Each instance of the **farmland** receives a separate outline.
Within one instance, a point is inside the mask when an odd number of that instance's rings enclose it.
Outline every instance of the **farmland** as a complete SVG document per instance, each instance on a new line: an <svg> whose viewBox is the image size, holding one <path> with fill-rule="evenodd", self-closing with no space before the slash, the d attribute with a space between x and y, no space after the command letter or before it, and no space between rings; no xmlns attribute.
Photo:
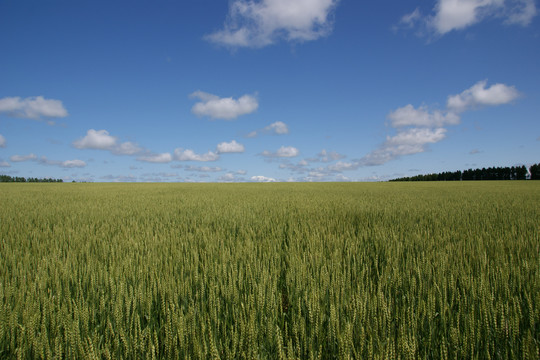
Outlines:
<svg viewBox="0 0 540 360"><path fill-rule="evenodd" d="M0 184L0 358L133 359L184 358L207 359L297 359L534 358L540 358L540 182L531 181L491 182L415 183L136 184Z"/></svg>

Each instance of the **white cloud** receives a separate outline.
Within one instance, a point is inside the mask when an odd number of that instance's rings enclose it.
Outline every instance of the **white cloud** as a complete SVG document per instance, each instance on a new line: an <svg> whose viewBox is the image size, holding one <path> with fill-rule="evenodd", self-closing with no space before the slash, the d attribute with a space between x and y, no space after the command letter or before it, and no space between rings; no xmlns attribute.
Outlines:
<svg viewBox="0 0 540 360"><path fill-rule="evenodd" d="M57 166L65 168L81 168L86 166L88 164L82 160L77 159L71 160L60 161L56 160L49 160L46 156L42 156L38 158L38 156L32 153L27 155L14 155L9 158L13 162L36 161L40 164L45 165L53 166Z"/></svg>
<svg viewBox="0 0 540 360"><path fill-rule="evenodd" d="M220 167L216 167L200 166L186 166L185 169L186 171L205 172L203 173L214 172L219 172L224 170Z"/></svg>
<svg viewBox="0 0 540 360"><path fill-rule="evenodd" d="M252 181L259 182L276 182L276 179L264 176L258 175L260 176L252 176L251 179Z"/></svg>
<svg viewBox="0 0 540 360"><path fill-rule="evenodd" d="M457 95L449 96L447 102L447 108L452 111L457 112L462 112L484 106L494 106L509 103L519 97L519 93L514 86L506 86L508 85L498 83L486 88L487 81L485 80L477 83L470 88Z"/></svg>
<svg viewBox="0 0 540 360"><path fill-rule="evenodd" d="M219 143L217 146L216 152L219 154L224 153L243 153L245 150L244 145L238 143L234 140L228 143L226 142Z"/></svg>
<svg viewBox="0 0 540 360"><path fill-rule="evenodd" d="M134 143L130 142L119 143L117 137L110 135L108 131L104 130L98 130L90 129L85 136L73 142L72 144L75 148L82 149L89 149L106 150L116 155L133 155L138 154L144 151L144 149Z"/></svg>
<svg viewBox="0 0 540 360"><path fill-rule="evenodd" d="M0 161L0 167L11 167L11 166L7 161L1 160Z"/></svg>
<svg viewBox="0 0 540 360"><path fill-rule="evenodd" d="M266 150L261 153L262 156L269 157L294 157L299 155L299 151L297 148L290 146L282 146L275 152L271 152Z"/></svg>
<svg viewBox="0 0 540 360"><path fill-rule="evenodd" d="M385 142L377 149L368 154L357 163L360 166L367 166L380 165L404 155L409 155L424 152L427 144L439 142L445 138L446 129L442 128L433 129L427 128L412 128L403 131L399 131L395 136L388 136Z"/></svg>
<svg viewBox="0 0 540 360"><path fill-rule="evenodd" d="M203 162L216 161L219 159L219 154L209 151L205 154L196 154L193 150L187 149L177 148L174 152L174 158L179 161L199 161Z"/></svg>
<svg viewBox="0 0 540 360"><path fill-rule="evenodd" d="M240 170L236 171L236 174L241 175L246 175L247 173L247 171L245 170Z"/></svg>
<svg viewBox="0 0 540 360"><path fill-rule="evenodd" d="M64 161L59 164L61 167L68 168L81 168L86 166L87 165L86 162L76 159L74 160L68 160Z"/></svg>
<svg viewBox="0 0 540 360"><path fill-rule="evenodd" d="M344 162L340 161L335 164L328 166L328 170L332 172L340 172L348 170L356 170L361 164L357 162Z"/></svg>
<svg viewBox="0 0 540 360"><path fill-rule="evenodd" d="M443 35L455 30L461 30L490 18L503 18L505 24L515 24L525 26L529 25L537 13L536 5L534 0L437 0L433 14L423 18L418 8L411 13L403 16L398 24L405 28L411 28L417 25L419 26L426 27L429 31L439 35Z"/></svg>
<svg viewBox="0 0 540 360"><path fill-rule="evenodd" d="M117 138L113 136L109 135L108 131L104 130L97 130L91 129L87 131L87 135L73 142L73 147L80 149L91 149L110 150L116 146L117 142Z"/></svg>
<svg viewBox="0 0 540 360"><path fill-rule="evenodd" d="M259 134L263 134L280 135L288 134L289 132L288 126L283 122L281 121L277 121L261 129L253 131L246 135L246 137L251 138L257 137Z"/></svg>
<svg viewBox="0 0 540 360"><path fill-rule="evenodd" d="M28 161L37 160L37 155L31 153L27 155L14 155L10 157L10 161L15 162L21 162Z"/></svg>
<svg viewBox="0 0 540 360"><path fill-rule="evenodd" d="M430 113L426 107L422 106L416 109L410 104L392 111L387 117L391 120L392 127L412 126L431 127L440 127L447 124L454 125L460 123L460 117L452 112L444 112L437 110Z"/></svg>
<svg viewBox="0 0 540 360"><path fill-rule="evenodd" d="M117 155L134 155L142 152L144 149L140 147L136 144L131 142L125 142L117 145L111 148L111 152Z"/></svg>
<svg viewBox="0 0 540 360"><path fill-rule="evenodd" d="M193 113L198 116L208 116L214 119L222 119L229 120L237 118L239 116L249 114L257 110L258 106L258 102L255 96L251 95L244 95L237 99L233 99L232 97L225 98L221 98L215 95L200 91L196 91L189 96L193 98L197 98L202 101L196 103L192 108Z"/></svg>
<svg viewBox="0 0 540 360"><path fill-rule="evenodd" d="M439 34L444 34L453 30L457 30L465 28L478 22L484 17L488 15L504 5L504 0L439 0L435 8L436 12L435 16L431 19L431 24Z"/></svg>
<svg viewBox="0 0 540 360"><path fill-rule="evenodd" d="M135 182L137 181L137 177L134 175L130 174L128 175L111 175L101 176L100 179L104 180L108 180L114 182Z"/></svg>
<svg viewBox="0 0 540 360"><path fill-rule="evenodd" d="M323 149L318 155L317 153L318 159L316 160L323 162L330 162L345 158L345 155L340 154L334 151L329 152L325 149Z"/></svg>
<svg viewBox="0 0 540 360"><path fill-rule="evenodd" d="M283 122L279 121L277 121L264 128L264 130L277 135L288 134L289 132L288 126Z"/></svg>
<svg viewBox="0 0 540 360"><path fill-rule="evenodd" d="M55 166L59 166L65 168L79 168L86 167L86 162L77 159L73 160L60 161L56 160L50 160L45 156L41 156L38 160L39 163L43 165Z"/></svg>
<svg viewBox="0 0 540 360"><path fill-rule="evenodd" d="M0 134L0 148L5 148L6 146L6 140L4 136Z"/></svg>
<svg viewBox="0 0 540 360"><path fill-rule="evenodd" d="M137 157L137 161L156 163L168 163L172 161L172 155L169 153L161 153L159 154L148 154Z"/></svg>
<svg viewBox="0 0 540 360"><path fill-rule="evenodd" d="M234 0L230 6L228 18L223 29L205 37L209 41L223 45L235 47L263 47L271 44L281 39L298 42L314 40L327 35L332 31L331 13L340 0L263 0L259 1L243 0Z"/></svg>
<svg viewBox="0 0 540 360"><path fill-rule="evenodd" d="M40 95L36 97L29 97L23 99L19 97L7 97L0 99L0 113L6 113L10 116L23 118L38 119L42 117L64 117L68 116L68 113L60 100L46 99Z"/></svg>
<svg viewBox="0 0 540 360"><path fill-rule="evenodd" d="M226 173L218 178L218 181L225 182L231 182L236 180L235 174L231 173Z"/></svg>

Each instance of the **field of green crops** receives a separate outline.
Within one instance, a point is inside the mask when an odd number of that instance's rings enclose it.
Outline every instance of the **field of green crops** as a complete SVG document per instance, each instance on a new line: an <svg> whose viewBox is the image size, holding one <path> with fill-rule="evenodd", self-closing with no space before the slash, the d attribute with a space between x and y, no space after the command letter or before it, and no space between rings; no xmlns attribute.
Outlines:
<svg viewBox="0 0 540 360"><path fill-rule="evenodd" d="M0 184L0 359L185 359L407 359L540 358L540 181L511 181L507 182L256 184Z"/></svg>

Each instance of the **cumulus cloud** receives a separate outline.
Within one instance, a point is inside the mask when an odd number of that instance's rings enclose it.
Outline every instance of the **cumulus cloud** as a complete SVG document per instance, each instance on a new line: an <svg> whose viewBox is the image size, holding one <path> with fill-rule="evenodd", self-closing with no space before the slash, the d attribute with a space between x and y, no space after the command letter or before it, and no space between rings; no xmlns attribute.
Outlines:
<svg viewBox="0 0 540 360"><path fill-rule="evenodd" d="M180 148L176 148L174 152L174 156L175 160L182 161L198 161L202 162L217 161L219 158L219 154L209 151L204 154L196 154L193 150Z"/></svg>
<svg viewBox="0 0 540 360"><path fill-rule="evenodd" d="M519 93L514 86L506 86L508 85L498 83L486 88L487 80L483 80L478 82L470 88L457 95L449 96L447 102L447 108L452 111L460 113L469 110L476 109L483 106L494 106L509 103L519 97Z"/></svg>
<svg viewBox="0 0 540 360"><path fill-rule="evenodd" d="M277 121L261 129L250 132L246 137L251 138L257 137L258 135L263 134L279 135L288 134L289 132L288 126L283 122L281 121Z"/></svg>
<svg viewBox="0 0 540 360"><path fill-rule="evenodd" d="M537 13L536 5L534 0L437 0L433 13L427 16L422 16L418 8L413 12L402 17L399 24L406 28L411 28L418 25L423 26L431 32L439 35L443 35L455 30L461 30L490 18L503 18L505 24L515 24L525 26L529 25Z"/></svg>
<svg viewBox="0 0 540 360"><path fill-rule="evenodd" d="M245 47L260 48L271 44L283 39L287 41L300 42L315 40L329 34L332 29L332 20L331 15L339 0L262 0L258 1L246 0L233 0L230 5L229 14L223 29L207 36L206 40L222 45L234 47Z"/></svg>
<svg viewBox="0 0 540 360"><path fill-rule="evenodd" d="M172 155L169 153L161 153L159 154L147 154L137 157L137 161L156 163L168 163L172 161Z"/></svg>
<svg viewBox="0 0 540 360"><path fill-rule="evenodd" d="M243 153L245 150L244 145L238 143L234 140L228 143L226 142L219 143L217 146L216 152L219 154L224 153Z"/></svg>
<svg viewBox="0 0 540 360"><path fill-rule="evenodd" d="M221 119L230 120L235 119L240 116L252 113L258 109L258 102L255 96L251 95L244 95L237 99L231 97L225 98L221 98L215 95L200 91L196 91L189 96L198 99L202 101L196 103L192 108L192 113L200 117L203 116L207 116L213 119Z"/></svg>
<svg viewBox="0 0 540 360"><path fill-rule="evenodd" d="M1 159L0 160L0 167L11 167L11 166L8 162Z"/></svg>
<svg viewBox="0 0 540 360"><path fill-rule="evenodd" d="M5 148L6 146L6 140L4 136L0 134L0 148Z"/></svg>
<svg viewBox="0 0 540 360"><path fill-rule="evenodd" d="M68 113L60 100L50 99L46 99L42 96L35 97L22 98L18 97L6 97L0 99L0 113L5 113L9 116L22 118L39 119L42 117L64 117L68 116Z"/></svg>
<svg viewBox="0 0 540 360"><path fill-rule="evenodd" d="M299 155L299 151L297 148L290 146L282 146L275 152L271 152L267 150L263 151L260 155L267 157L276 157L285 158L294 157Z"/></svg>
<svg viewBox="0 0 540 360"><path fill-rule="evenodd" d="M393 127L412 126L435 127L440 127L444 125L454 125L460 123L460 117L456 114L452 112L445 112L437 110L431 112L424 106L417 108L415 108L410 104L397 109L389 113L387 117L391 120L391 124Z"/></svg>
<svg viewBox="0 0 540 360"><path fill-rule="evenodd" d="M259 182L276 182L277 180L273 178L268 177L260 175L256 176L252 176L251 179L252 181Z"/></svg>
<svg viewBox="0 0 540 360"><path fill-rule="evenodd" d="M405 155L409 155L424 152L428 144L438 142L445 138L446 129L442 128L433 129L427 128L413 128L401 131L394 136L388 136L385 142L377 149L368 154L356 164L366 166L380 165L397 158Z"/></svg>
<svg viewBox="0 0 540 360"><path fill-rule="evenodd" d="M37 155L31 153L27 155L14 155L10 157L10 161L15 162L21 162L28 161L37 160Z"/></svg>
<svg viewBox="0 0 540 360"><path fill-rule="evenodd" d="M73 142L72 145L78 149L89 149L106 150L117 155L134 155L142 152L145 150L134 143L128 142L120 143L117 137L110 135L108 131L104 130L98 130L90 129L85 136Z"/></svg>
<svg viewBox="0 0 540 360"><path fill-rule="evenodd" d="M73 147L80 149L94 149L109 150L114 147L117 143L117 138L113 136L109 135L108 131L104 130L97 130L91 129L87 131L87 135L73 142Z"/></svg>

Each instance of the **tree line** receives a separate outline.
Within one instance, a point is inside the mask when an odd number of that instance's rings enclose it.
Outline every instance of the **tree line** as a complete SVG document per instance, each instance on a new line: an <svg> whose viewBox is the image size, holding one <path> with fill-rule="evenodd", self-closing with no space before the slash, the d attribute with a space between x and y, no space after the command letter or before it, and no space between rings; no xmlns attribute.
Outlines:
<svg viewBox="0 0 540 360"><path fill-rule="evenodd" d="M498 167L493 167L477 169L470 169L462 171L434 173L422 175L418 175L410 177L405 177L389 180L392 181L458 181L481 180L525 180L528 178L531 180L540 180L540 164L534 164L527 169L526 166Z"/></svg>
<svg viewBox="0 0 540 360"><path fill-rule="evenodd" d="M64 181L62 179L42 178L34 178L14 177L6 175L0 175L0 182L28 182L49 183L60 183Z"/></svg>

